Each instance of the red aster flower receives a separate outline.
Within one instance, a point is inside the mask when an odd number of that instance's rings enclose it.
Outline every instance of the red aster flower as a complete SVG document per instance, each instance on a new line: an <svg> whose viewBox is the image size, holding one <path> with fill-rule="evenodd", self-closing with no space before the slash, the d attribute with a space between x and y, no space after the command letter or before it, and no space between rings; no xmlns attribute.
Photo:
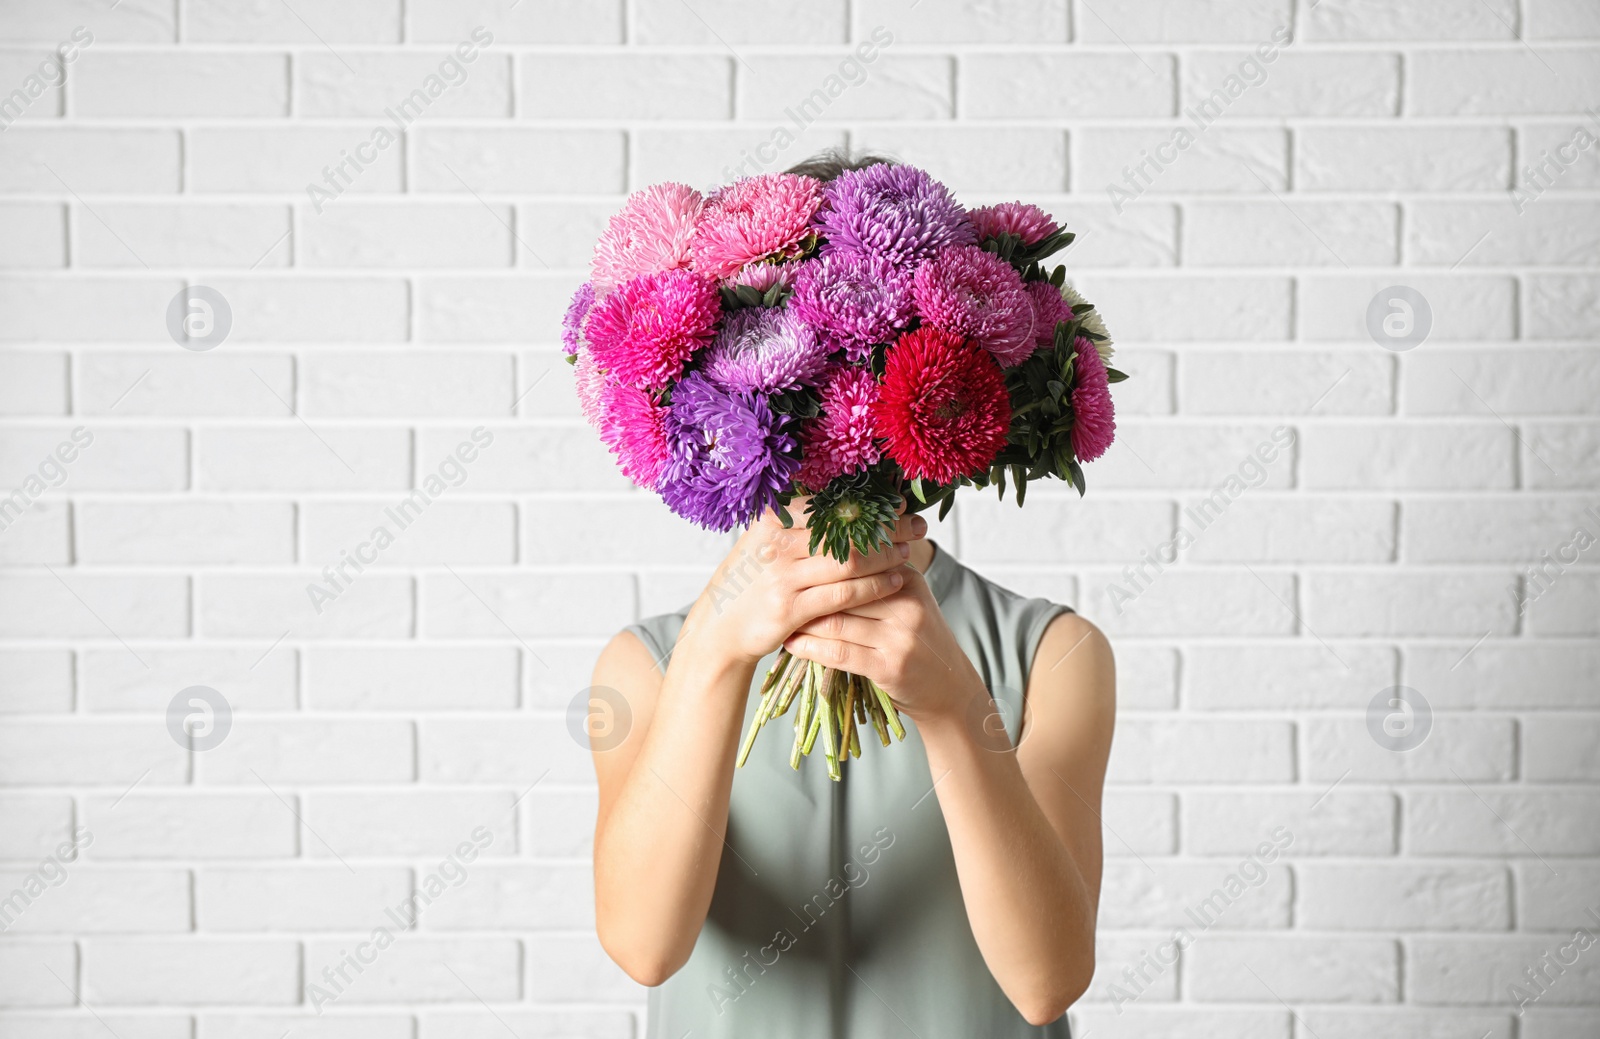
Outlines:
<svg viewBox="0 0 1600 1039"><path fill-rule="evenodd" d="M886 354L884 377L872 413L878 436L885 438L887 454L911 477L943 482L985 471L1005 444L1012 414L1002 371L991 353L955 334L925 326L901 336Z"/></svg>

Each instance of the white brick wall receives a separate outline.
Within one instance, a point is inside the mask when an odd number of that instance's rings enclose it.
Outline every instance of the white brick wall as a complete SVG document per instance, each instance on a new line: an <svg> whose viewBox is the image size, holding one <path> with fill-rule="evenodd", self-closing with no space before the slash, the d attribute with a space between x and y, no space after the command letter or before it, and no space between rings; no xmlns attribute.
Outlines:
<svg viewBox="0 0 1600 1039"><path fill-rule="evenodd" d="M0 0L0 98L82 29L62 87L48 85L0 139L0 496L38 475L45 487L0 535L0 1017L0 1039L374 1039L642 1035L643 994L606 961L592 936L588 859L595 790L564 718L600 643L620 624L688 597L730 539L696 532L626 485L579 419L555 331L595 234L626 191L669 176L706 186L744 163L876 29L894 37L770 169L834 143L880 149L929 167L974 203L1028 198L1066 217L1082 238L1066 256L1075 281L1103 307L1134 380L1119 387L1120 445L1089 470L1090 498L1036 489L1028 509L966 501L937 536L997 580L1076 604L1115 635L1123 705L1107 795L1100 975L1074 1016L1092 1035L1274 1039L1586 1039L1600 1033L1600 949L1557 974L1545 957L1600 917L1600 546L1538 578L1581 528L1600 536L1600 232L1600 147L1569 144L1600 135L1600 8L1591 0L1029 0L1001 5L959 1L375 0L289 7L274 0ZM318 613L305 594L479 427L493 433L454 485ZM1399 283L1428 299L1433 334L1410 352L1381 350L1366 327L1373 294ZM186 284L218 289L232 310L228 339L201 353L172 342L166 307ZM1427 698L1434 728L1414 751L1387 751L1368 733L1367 704L1395 684ZM219 689L233 711L220 746L193 750L169 736L167 705L192 685ZM430 888L438 897L374 964L318 992L397 905ZM431 73L446 86L395 145L362 147ZM1237 873L1245 892L1201 928L1190 913ZM1230 83L1238 96L1202 131L1184 110ZM1544 963L1550 980L1520 1016L1510 986ZM1201 530L1192 519L1230 475L1243 486ZM1150 157L1138 195L1115 206L1108 190ZM1182 926L1193 933L1174 964L1151 959ZM49 460L79 426L93 439L59 467Z"/></svg>

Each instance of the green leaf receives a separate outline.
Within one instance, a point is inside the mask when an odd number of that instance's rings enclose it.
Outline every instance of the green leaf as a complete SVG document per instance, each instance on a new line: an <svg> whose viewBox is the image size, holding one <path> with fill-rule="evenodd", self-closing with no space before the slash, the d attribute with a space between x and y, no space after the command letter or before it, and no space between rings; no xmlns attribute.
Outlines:
<svg viewBox="0 0 1600 1039"><path fill-rule="evenodd" d="M941 521L944 520L955 503L955 497L953 492L941 502L937 518Z"/></svg>
<svg viewBox="0 0 1600 1039"><path fill-rule="evenodd" d="M1126 380L1129 376L1125 373L1117 369L1107 368L1107 375L1109 383L1118 383Z"/></svg>
<svg viewBox="0 0 1600 1039"><path fill-rule="evenodd" d="M1071 482L1081 496L1085 494L1086 490L1086 486L1082 470L1078 463L1074 460L1068 460L1068 464Z"/></svg>
<svg viewBox="0 0 1600 1039"><path fill-rule="evenodd" d="M911 478L910 485L912 492L920 503L927 504L927 499L922 484L921 477Z"/></svg>
<svg viewBox="0 0 1600 1039"><path fill-rule="evenodd" d="M786 506L780 504L776 509L777 515L782 525L786 529L792 529L794 522L793 518Z"/></svg>
<svg viewBox="0 0 1600 1039"><path fill-rule="evenodd" d="M753 286L745 285L739 285L735 290L736 295L740 302L747 306L760 306L762 301L762 293Z"/></svg>

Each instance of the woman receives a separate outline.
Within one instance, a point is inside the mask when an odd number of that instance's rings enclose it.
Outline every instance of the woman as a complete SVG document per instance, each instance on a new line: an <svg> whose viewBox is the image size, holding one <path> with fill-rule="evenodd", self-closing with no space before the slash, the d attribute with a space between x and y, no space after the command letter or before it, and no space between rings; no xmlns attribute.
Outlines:
<svg viewBox="0 0 1600 1039"><path fill-rule="evenodd" d="M843 563L808 553L804 528L786 530L770 512L747 529L692 607L633 624L611 640L598 659L593 684L618 690L630 704L634 729L620 745L594 748L600 795L594 854L598 933L610 957L650 991L651 1037L957 1037L1068 1036L1064 1013L1090 983L1101 867L1100 798L1114 717L1114 665L1105 636L1064 606L1016 595L975 574L929 540L921 516L901 516L890 547ZM911 721L904 745L867 747L835 784L813 760L792 771L788 739L759 739L745 769L733 768L740 735L756 708L758 683L781 645L796 655L873 678Z"/></svg>

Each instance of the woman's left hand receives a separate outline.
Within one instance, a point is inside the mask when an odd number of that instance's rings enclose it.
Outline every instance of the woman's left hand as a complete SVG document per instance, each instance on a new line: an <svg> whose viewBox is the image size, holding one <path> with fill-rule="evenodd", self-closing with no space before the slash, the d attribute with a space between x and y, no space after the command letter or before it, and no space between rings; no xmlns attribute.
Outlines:
<svg viewBox="0 0 1600 1039"><path fill-rule="evenodd" d="M882 599L849 610L820 617L799 627L783 645L795 656L872 679L889 694L899 708L920 723L942 716L960 717L970 710L975 697L988 698L982 680L953 635L923 576L907 564L901 567L905 580L901 589Z"/></svg>

